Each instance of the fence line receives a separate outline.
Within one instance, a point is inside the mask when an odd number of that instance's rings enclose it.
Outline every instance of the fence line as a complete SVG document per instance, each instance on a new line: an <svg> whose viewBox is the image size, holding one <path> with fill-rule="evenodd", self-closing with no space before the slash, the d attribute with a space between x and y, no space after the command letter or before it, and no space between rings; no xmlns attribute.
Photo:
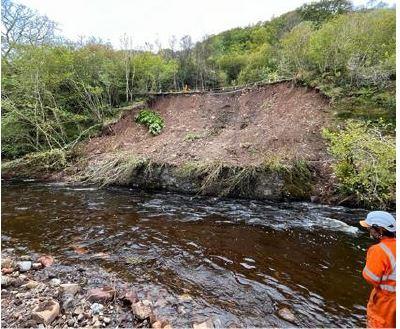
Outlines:
<svg viewBox="0 0 400 329"><path fill-rule="evenodd" d="M262 80L247 84L238 86L220 87L204 90L190 90L186 91L184 90L180 91L158 92L144 92L132 93L136 96L153 96L176 95L181 95L202 94L209 93L214 94L218 94L233 93L251 88L253 87L267 85L272 85L284 82L289 82L293 79L281 79L273 81L267 80Z"/></svg>

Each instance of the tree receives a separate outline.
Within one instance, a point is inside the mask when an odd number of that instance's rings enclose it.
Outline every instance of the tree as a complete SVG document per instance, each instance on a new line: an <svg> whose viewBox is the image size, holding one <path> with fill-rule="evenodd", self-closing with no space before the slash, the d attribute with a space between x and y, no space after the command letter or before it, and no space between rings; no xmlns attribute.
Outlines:
<svg viewBox="0 0 400 329"><path fill-rule="evenodd" d="M54 42L56 38L57 23L56 23L45 16L40 15L35 11L23 5L12 2L12 0L3 0L1 5L2 23L3 26L1 38L2 46L2 53L3 57L8 57L17 44L40 45Z"/></svg>
<svg viewBox="0 0 400 329"><path fill-rule="evenodd" d="M305 4L296 10L304 21L310 21L314 22L318 27L324 22L333 17L344 13L352 11L352 3L348 0L320 0L322 1L314 2L309 4Z"/></svg>

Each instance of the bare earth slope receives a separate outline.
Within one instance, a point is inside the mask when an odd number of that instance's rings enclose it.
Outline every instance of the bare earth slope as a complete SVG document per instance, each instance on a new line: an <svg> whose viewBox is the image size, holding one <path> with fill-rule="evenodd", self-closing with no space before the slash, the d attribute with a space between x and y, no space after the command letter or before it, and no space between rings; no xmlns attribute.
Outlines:
<svg viewBox="0 0 400 329"><path fill-rule="evenodd" d="M318 161L326 157L325 147L320 132L329 120L328 107L328 100L316 91L308 88L296 86L289 82L285 82L228 93L214 93L160 96L150 102L149 106L162 115L166 125L160 136L151 136L145 127L134 122L138 110L129 111L116 123L109 127L108 132L90 140L85 146L86 153L91 157L101 154L127 151L155 162L166 163L178 166L189 161L222 161L227 165L239 166L259 165L271 156L287 160L297 158Z"/></svg>

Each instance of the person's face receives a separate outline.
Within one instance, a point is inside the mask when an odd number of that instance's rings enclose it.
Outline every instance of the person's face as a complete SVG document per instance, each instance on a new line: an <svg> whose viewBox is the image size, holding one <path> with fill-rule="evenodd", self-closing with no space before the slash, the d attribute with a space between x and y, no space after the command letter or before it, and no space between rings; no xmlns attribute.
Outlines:
<svg viewBox="0 0 400 329"><path fill-rule="evenodd" d="M382 232L381 228L378 228L372 227L370 228L369 229L370 237L374 239L379 240L382 236Z"/></svg>

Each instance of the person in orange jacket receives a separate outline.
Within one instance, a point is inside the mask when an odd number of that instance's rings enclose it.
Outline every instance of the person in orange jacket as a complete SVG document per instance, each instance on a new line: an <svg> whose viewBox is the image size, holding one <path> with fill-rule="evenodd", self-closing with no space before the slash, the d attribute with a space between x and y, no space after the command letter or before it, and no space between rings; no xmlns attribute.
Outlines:
<svg viewBox="0 0 400 329"><path fill-rule="evenodd" d="M363 276L367 282L374 286L370 296L367 307L367 328L396 328L396 260L396 222L394 217L389 213L382 211L373 211L368 214L365 220L360 221L360 225L369 229L371 238L379 241L379 243L371 246L368 250L367 255L366 264L363 270Z"/></svg>

